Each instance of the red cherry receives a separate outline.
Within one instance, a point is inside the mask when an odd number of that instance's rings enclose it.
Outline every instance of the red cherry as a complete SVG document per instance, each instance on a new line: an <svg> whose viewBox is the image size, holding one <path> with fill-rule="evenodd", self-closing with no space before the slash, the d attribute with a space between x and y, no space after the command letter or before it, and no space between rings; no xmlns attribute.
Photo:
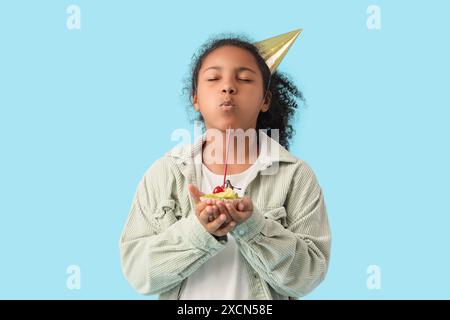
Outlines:
<svg viewBox="0 0 450 320"><path fill-rule="evenodd" d="M224 190L222 186L218 186L214 188L213 193L214 194L224 192Z"/></svg>

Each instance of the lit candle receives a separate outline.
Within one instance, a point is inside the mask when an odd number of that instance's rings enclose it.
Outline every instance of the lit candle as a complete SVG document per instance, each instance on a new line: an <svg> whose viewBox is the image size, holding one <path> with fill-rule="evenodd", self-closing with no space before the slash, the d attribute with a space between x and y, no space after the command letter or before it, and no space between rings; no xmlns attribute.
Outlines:
<svg viewBox="0 0 450 320"><path fill-rule="evenodd" d="M226 191L225 190L225 189L227 170L228 157L229 149L229 144L231 133L231 126L228 130L227 128L226 146L225 165L224 173L224 177L222 186L216 186L213 191L213 195L214 194Z"/></svg>

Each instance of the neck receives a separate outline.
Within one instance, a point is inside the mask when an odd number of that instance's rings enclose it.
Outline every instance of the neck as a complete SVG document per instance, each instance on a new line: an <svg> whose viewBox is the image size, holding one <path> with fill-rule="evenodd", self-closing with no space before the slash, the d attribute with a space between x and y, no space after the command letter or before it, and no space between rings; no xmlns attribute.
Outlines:
<svg viewBox="0 0 450 320"><path fill-rule="evenodd" d="M226 162L229 168L231 167L251 165L255 162L259 154L259 139L257 131L253 129L245 131L241 129L238 130L234 129L228 130L228 136L227 134L227 130L211 130L207 129L206 134L206 140L203 149L203 159L205 164L214 166L219 165L224 166Z"/></svg>

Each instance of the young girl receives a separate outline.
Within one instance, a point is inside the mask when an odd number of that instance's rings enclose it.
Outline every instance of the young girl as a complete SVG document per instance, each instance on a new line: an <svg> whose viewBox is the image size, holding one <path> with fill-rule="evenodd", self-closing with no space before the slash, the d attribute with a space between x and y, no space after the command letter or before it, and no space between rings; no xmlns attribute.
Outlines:
<svg viewBox="0 0 450 320"><path fill-rule="evenodd" d="M293 131L291 120L297 105L296 98L303 99L301 93L289 79L275 70L287 48L274 45L274 38L264 44L274 46L276 53L269 58L263 58L264 43L256 45L240 37L224 38L208 41L194 59L189 88L193 106L207 131L194 144L175 148L158 160L146 171L137 188L130 212L120 240L120 249L123 272L132 286L141 294L159 294L159 299L295 299L309 293L324 279L329 263L331 237L323 194L315 175L309 165L289 152L288 147ZM240 198L236 200L204 199L204 194L223 191L226 171L227 184ZM245 150L244 161L236 162L231 154L239 153L239 149ZM289 48L293 41L290 33L276 38L287 43ZM219 156L220 161L210 161L213 153Z"/></svg>

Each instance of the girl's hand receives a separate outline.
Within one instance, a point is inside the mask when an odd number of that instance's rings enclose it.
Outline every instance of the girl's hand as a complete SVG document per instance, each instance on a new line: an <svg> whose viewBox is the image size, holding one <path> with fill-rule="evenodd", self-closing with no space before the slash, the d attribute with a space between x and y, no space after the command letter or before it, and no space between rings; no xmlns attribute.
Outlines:
<svg viewBox="0 0 450 320"><path fill-rule="evenodd" d="M196 204L196 215L200 222L202 224L206 231L213 235L218 236L223 236L234 229L236 222L232 221L231 222L231 218L226 219L230 215L223 213L219 212L219 209L214 205L214 201L212 199L208 199L205 201L201 201L200 198L203 194L193 185L189 184L188 188Z"/></svg>
<svg viewBox="0 0 450 320"><path fill-rule="evenodd" d="M250 197L247 196L242 199L236 202L231 203L229 202L217 201L216 204L218 206L221 213L228 213L235 222L241 223L247 220L253 213L253 203Z"/></svg>

